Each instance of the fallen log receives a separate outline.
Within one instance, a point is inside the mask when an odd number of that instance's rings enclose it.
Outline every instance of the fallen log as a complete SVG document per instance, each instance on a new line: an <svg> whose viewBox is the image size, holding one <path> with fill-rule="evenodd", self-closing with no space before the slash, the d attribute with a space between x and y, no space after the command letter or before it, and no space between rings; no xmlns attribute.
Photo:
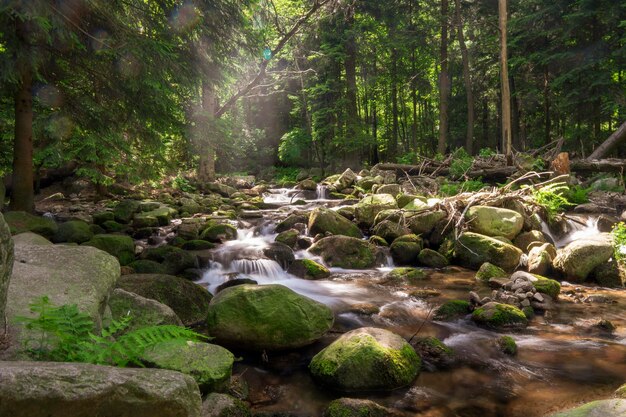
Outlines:
<svg viewBox="0 0 626 417"><path fill-rule="evenodd" d="M575 160L570 162L570 170L577 172L621 172L626 171L626 160L612 158L614 159L588 160L590 159L582 160Z"/></svg>
<svg viewBox="0 0 626 417"><path fill-rule="evenodd" d="M600 160L609 154L618 144L626 139L626 122L625 122L599 146L595 150L586 160Z"/></svg>

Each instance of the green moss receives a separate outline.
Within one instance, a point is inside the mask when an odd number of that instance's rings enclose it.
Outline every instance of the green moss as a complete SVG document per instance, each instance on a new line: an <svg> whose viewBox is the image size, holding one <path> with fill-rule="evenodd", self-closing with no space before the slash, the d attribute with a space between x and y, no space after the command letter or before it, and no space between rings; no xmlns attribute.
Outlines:
<svg viewBox="0 0 626 417"><path fill-rule="evenodd" d="M114 209L114 219L119 222L125 224L130 222L134 215L139 209L140 205L140 202L133 200L122 200Z"/></svg>
<svg viewBox="0 0 626 417"><path fill-rule="evenodd" d="M475 276L476 280L483 282L488 282L492 278L498 278L507 277L508 275L503 269L499 267L488 262L484 262L480 267Z"/></svg>
<svg viewBox="0 0 626 417"><path fill-rule="evenodd" d="M131 262L128 266L132 268L136 273L145 273L152 274L150 273L162 274L166 274L166 268L161 264L157 262L152 260L142 259L143 260L138 260Z"/></svg>
<svg viewBox="0 0 626 417"><path fill-rule="evenodd" d="M617 398L621 398L626 399L626 384L625 384L621 386L615 391L615 395Z"/></svg>
<svg viewBox="0 0 626 417"><path fill-rule="evenodd" d="M142 258L162 263L165 269L166 273L173 275L190 268L195 268L197 265L197 261L196 256L180 248L168 245L147 249L141 254Z"/></svg>
<svg viewBox="0 0 626 417"><path fill-rule="evenodd" d="M519 248L490 237L470 232L465 232L459 238L455 246L455 251L456 257L461 266L478 269L483 263L488 262L493 264L507 271L511 271L519 265L522 252Z"/></svg>
<svg viewBox="0 0 626 417"><path fill-rule="evenodd" d="M101 223L101 225L107 233L117 233L125 231L128 227L117 222L113 220L108 220Z"/></svg>
<svg viewBox="0 0 626 417"><path fill-rule="evenodd" d="M462 300L448 300L435 311L434 320L447 321L454 320L465 316L470 313L470 305L468 301Z"/></svg>
<svg viewBox="0 0 626 417"><path fill-rule="evenodd" d="M364 269L374 267L376 260L374 253L374 246L366 242L356 238L345 236L336 235L323 238L314 244L309 250L312 253L321 256L325 264L335 267L351 269Z"/></svg>
<svg viewBox="0 0 626 417"><path fill-rule="evenodd" d="M111 211L103 211L105 212L100 212L92 214L93 221L95 224L99 224L100 225L107 221L113 221L115 216L113 212Z"/></svg>
<svg viewBox="0 0 626 417"><path fill-rule="evenodd" d="M299 235L299 231L295 229L292 229L285 231L278 234L275 239L276 242L282 243L290 247L294 247L297 241Z"/></svg>
<svg viewBox="0 0 626 417"><path fill-rule="evenodd" d="M394 262L399 265L413 265L417 264L418 260L418 256L422 249L422 245L418 243L404 241L400 241L399 242L397 238L390 246L390 252Z"/></svg>
<svg viewBox="0 0 626 417"><path fill-rule="evenodd" d="M213 249L215 246L215 244L207 241L205 240L195 239L197 240L192 240L184 242L182 242L182 249L185 250L202 250Z"/></svg>
<svg viewBox="0 0 626 417"><path fill-rule="evenodd" d="M324 233L328 232L334 235L343 235L357 238L361 238L362 234L358 227L349 220L332 210L320 207L313 210L310 215L308 225L310 235L315 235L319 233L325 234Z"/></svg>
<svg viewBox="0 0 626 417"><path fill-rule="evenodd" d="M93 237L93 233L90 228L89 224L80 220L73 220L61 224L52 239L53 242L58 243L66 242L73 243L82 243L88 241Z"/></svg>
<svg viewBox="0 0 626 417"><path fill-rule="evenodd" d="M497 343L500 350L504 353L508 355L515 355L517 352L517 346L515 340L510 336L502 336L498 338Z"/></svg>
<svg viewBox="0 0 626 417"><path fill-rule="evenodd" d="M418 256L418 261L420 264L434 268L443 268L449 265L449 262L447 258L436 251L426 248L421 250Z"/></svg>
<svg viewBox="0 0 626 417"><path fill-rule="evenodd" d="M423 280L428 278L426 273L423 269L417 268L403 267L395 268L387 274L386 279L392 281L392 283L399 284L403 283L416 284L421 283Z"/></svg>
<svg viewBox="0 0 626 417"><path fill-rule="evenodd" d="M411 231L417 235L424 234L429 234L433 229L438 222L442 220L447 216L446 212L439 210L431 210L426 212L420 212L416 214L406 216L407 224Z"/></svg>
<svg viewBox="0 0 626 417"><path fill-rule="evenodd" d="M383 238L377 235L372 235L368 240L368 242L376 246L385 247L389 246L388 245L387 241Z"/></svg>
<svg viewBox="0 0 626 417"><path fill-rule="evenodd" d="M206 240L210 242L220 243L227 240L233 240L237 238L237 229L233 226L229 224L224 223L210 226L203 231L200 235L200 240Z"/></svg>
<svg viewBox="0 0 626 417"><path fill-rule="evenodd" d="M626 400L620 399L613 399L609 400L602 400L594 401L573 409L554 414L550 417L617 417L626 415Z"/></svg>
<svg viewBox="0 0 626 417"><path fill-rule="evenodd" d="M20 211L11 211L4 214L5 221L9 226L10 231L12 235L28 232L36 233L49 239L53 237L58 230L58 227L54 220L48 218L36 216L26 212Z"/></svg>
<svg viewBox="0 0 626 417"><path fill-rule="evenodd" d="M88 246L92 246L104 251L116 257L122 266L128 265L130 263L135 259L134 249L134 242L129 236L123 235L114 235L102 234L93 236L93 238L82 244Z"/></svg>
<svg viewBox="0 0 626 417"><path fill-rule="evenodd" d="M543 293L549 295L552 299L556 300L560 292L561 287L559 282L555 280L551 279L538 275L533 274L533 276L537 278L537 281L533 281L532 283L535 288L538 292Z"/></svg>
<svg viewBox="0 0 626 417"><path fill-rule="evenodd" d="M315 279L328 277L330 275L330 271L324 266L312 260L308 259L302 259L302 263L306 269L307 275Z"/></svg>
<svg viewBox="0 0 626 417"><path fill-rule="evenodd" d="M472 314L472 319L478 323L493 328L518 327L525 327L528 323L528 319L522 311L516 307L511 305L499 303L489 303L475 310Z"/></svg>

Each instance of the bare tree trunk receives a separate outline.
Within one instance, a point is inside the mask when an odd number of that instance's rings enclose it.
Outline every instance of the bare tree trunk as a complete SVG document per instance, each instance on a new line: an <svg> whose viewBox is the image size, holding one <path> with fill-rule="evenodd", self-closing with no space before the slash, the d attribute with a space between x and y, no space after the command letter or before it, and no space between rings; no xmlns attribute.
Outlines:
<svg viewBox="0 0 626 417"><path fill-rule="evenodd" d="M17 59L17 71L19 75L19 86L14 96L15 116L14 146L13 157L12 188L10 210L34 212L33 166L33 131L32 127L33 119L32 76L30 64L26 59ZM28 48L27 35L27 30L24 24L20 19L16 17L16 34L23 48Z"/></svg>
<svg viewBox="0 0 626 417"><path fill-rule="evenodd" d="M397 72L397 68L398 52L396 48L393 48L391 54L392 64L391 87L392 125L392 133L389 139L386 159L389 161L394 161L397 154L397 149L399 129L398 118L398 103Z"/></svg>
<svg viewBox="0 0 626 417"><path fill-rule="evenodd" d="M502 140L504 151L507 158L507 164L510 165L513 163L512 154L511 131L511 118L510 93L508 73L507 42L507 0L498 0L500 39L500 63L501 69L500 73L501 83L501 112Z"/></svg>
<svg viewBox="0 0 626 417"><path fill-rule="evenodd" d="M626 139L626 122L624 122L614 133L599 146L593 152L587 159L592 160L600 159L604 157L611 152L611 151L617 144Z"/></svg>
<svg viewBox="0 0 626 417"><path fill-rule="evenodd" d="M214 87L203 81L202 88L202 117L203 125L202 129L199 133L199 163L197 175L197 180L202 183L215 180L215 137L214 115L217 104Z"/></svg>
<svg viewBox="0 0 626 417"><path fill-rule="evenodd" d="M440 98L439 109L439 135L437 145L437 152L441 154L445 154L448 141L447 135L448 133L448 113L450 89L450 80L448 68L448 5L448 0L441 0L441 33L440 56L440 63L441 67L439 77L439 94Z"/></svg>
<svg viewBox="0 0 626 417"><path fill-rule="evenodd" d="M345 43L345 58L344 63L345 67L346 87L346 137L347 143L345 149L349 152L344 157L344 164L353 168L359 165L359 154L356 150L360 145L358 141L360 134L357 101L357 87L356 74L357 46L353 27L355 22L354 15L354 3L347 8L346 24L346 28L348 32L348 37Z"/></svg>
<svg viewBox="0 0 626 417"><path fill-rule="evenodd" d="M459 42L461 53L463 69L463 75L466 93L467 107L467 124L465 148L468 154L472 155L473 151L474 133L474 101L472 87L470 68L469 55L466 45L463 32L463 20L462 20L460 0L455 0L455 15Z"/></svg>

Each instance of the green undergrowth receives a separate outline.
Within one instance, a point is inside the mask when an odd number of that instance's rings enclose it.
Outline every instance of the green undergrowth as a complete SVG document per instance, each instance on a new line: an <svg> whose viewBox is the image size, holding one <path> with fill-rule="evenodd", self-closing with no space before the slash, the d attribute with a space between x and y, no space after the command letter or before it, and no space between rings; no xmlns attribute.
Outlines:
<svg viewBox="0 0 626 417"><path fill-rule="evenodd" d="M614 256L616 260L622 264L626 263L626 223L620 222L613 226L612 233L611 233L613 240Z"/></svg>
<svg viewBox="0 0 626 417"><path fill-rule="evenodd" d="M570 191L570 188L564 182L559 182L557 183L549 184L543 187L536 189L531 189L531 196L536 204L543 207L546 211L549 219L554 219L556 215L564 211L575 204L570 202L566 197L566 193Z"/></svg>
<svg viewBox="0 0 626 417"><path fill-rule="evenodd" d="M206 340L207 337L180 326L170 325L150 326L122 333L130 324L132 318L128 316L118 321L112 320L111 324L94 334L94 323L89 315L78 310L76 304L55 306L48 297L44 296L33 301L30 305L31 312L35 313L35 317L18 317L17 322L22 323L30 332L24 343L25 352L36 361L79 362L126 367L130 365L143 366L141 360L145 350L163 342L181 342Z"/></svg>

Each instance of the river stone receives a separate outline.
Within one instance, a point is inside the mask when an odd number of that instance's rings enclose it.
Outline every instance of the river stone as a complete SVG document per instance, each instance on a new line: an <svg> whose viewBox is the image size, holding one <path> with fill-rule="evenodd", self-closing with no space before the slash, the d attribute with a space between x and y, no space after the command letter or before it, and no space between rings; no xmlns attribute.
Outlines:
<svg viewBox="0 0 626 417"><path fill-rule="evenodd" d="M202 404L202 408L201 417L251 417L251 412L247 404L241 400L226 394L218 393L210 393Z"/></svg>
<svg viewBox="0 0 626 417"><path fill-rule="evenodd" d="M626 384L624 384L618 388L615 392L615 397L619 398L626 399Z"/></svg>
<svg viewBox="0 0 626 417"><path fill-rule="evenodd" d="M549 295L553 300L557 299L560 292L561 286L559 282L555 280L542 276L538 274L530 273L522 271L516 271L510 278L511 281L514 281L520 278L524 279L530 282L536 290L537 292Z"/></svg>
<svg viewBox="0 0 626 417"><path fill-rule="evenodd" d="M415 265L418 261L418 256L424 247L423 241L419 236L412 234L408 234L395 239L390 246L390 253L394 262L398 265Z"/></svg>
<svg viewBox="0 0 626 417"><path fill-rule="evenodd" d="M480 267L477 272L475 276L476 280L487 283L490 279L495 278L500 278L508 276L506 272L501 268L488 262L484 262Z"/></svg>
<svg viewBox="0 0 626 417"><path fill-rule="evenodd" d="M159 247L146 249L141 255L141 258L161 263L165 270L165 273L171 275L176 275L187 269L198 267L198 261L195 255L187 251L174 246L165 245Z"/></svg>
<svg viewBox="0 0 626 417"><path fill-rule="evenodd" d="M330 271L324 266L312 260L308 259L296 259L290 266L288 270L289 273L303 279L314 280L326 278L330 277Z"/></svg>
<svg viewBox="0 0 626 417"><path fill-rule="evenodd" d="M528 320L522 311L516 307L512 305L494 302L490 302L474 310L472 314L472 320L479 324L496 329L511 328L523 328L527 326Z"/></svg>
<svg viewBox="0 0 626 417"><path fill-rule="evenodd" d="M438 252L431 249L426 248L421 250L417 258L419 263L426 266L434 268L443 268L449 265L449 260Z"/></svg>
<svg viewBox="0 0 626 417"><path fill-rule="evenodd" d="M290 215L282 221L277 224L275 231L276 233L280 233L288 230L293 228L295 224L300 223L307 224L309 219L308 215L293 214Z"/></svg>
<svg viewBox="0 0 626 417"><path fill-rule="evenodd" d="M93 237L93 233L90 228L90 225L81 220L72 220L60 224L56 233L52 238L52 241L56 243L64 243L62 242L76 243L80 244L89 240Z"/></svg>
<svg viewBox="0 0 626 417"><path fill-rule="evenodd" d="M173 341L161 343L145 351L141 359L154 367L176 371L192 376L203 393L226 390L230 381L234 357L230 351L220 346L207 343L189 341L185 343Z"/></svg>
<svg viewBox="0 0 626 417"><path fill-rule="evenodd" d="M131 221L135 213L139 211L140 206L140 202L135 200L128 199L119 202L113 211L114 219L120 223L126 224Z"/></svg>
<svg viewBox="0 0 626 417"><path fill-rule="evenodd" d="M308 249L313 254L320 255L326 264L333 267L339 267L349 269L365 269L373 267L376 261L375 252L375 247L367 242L356 238L344 236L330 236L321 239Z"/></svg>
<svg viewBox="0 0 626 417"><path fill-rule="evenodd" d="M85 246L93 246L116 257L121 265L125 266L132 262L135 258L135 247L134 242L131 237L124 235L116 235L100 234L93 236L93 238L82 244Z"/></svg>
<svg viewBox="0 0 626 417"><path fill-rule="evenodd" d="M77 363L27 362L0 362L0 410L0 415L15 417L88 417L101 416L114 417L200 417L201 399L199 390L193 378L178 372L166 370L121 368Z"/></svg>
<svg viewBox="0 0 626 417"><path fill-rule="evenodd" d="M489 236L503 236L510 240L516 237L522 229L524 224L523 216L512 210L502 208L486 206L474 206L469 208L465 216L466 223L471 231Z"/></svg>
<svg viewBox="0 0 626 417"><path fill-rule="evenodd" d="M348 167L337 179L333 184L336 188L336 190L341 191L351 186L357 179L357 175Z"/></svg>
<svg viewBox="0 0 626 417"><path fill-rule="evenodd" d="M13 235L25 232L33 232L48 238L52 238L58 230L58 226L54 220L44 217L36 216L23 211L11 211L4 214L4 218L10 229L12 235Z"/></svg>
<svg viewBox="0 0 626 417"><path fill-rule="evenodd" d="M542 243L547 243L547 240L545 236L541 231L535 230L529 230L531 231L521 233L514 239L513 244L517 247L521 249L525 253L529 251L528 245L532 243L537 242Z"/></svg>
<svg viewBox="0 0 626 417"><path fill-rule="evenodd" d="M552 269L553 255L556 255L556 249L549 243L545 243L539 246L532 246L528 252L527 265L528 272L533 273L531 274L546 275Z"/></svg>
<svg viewBox="0 0 626 417"><path fill-rule="evenodd" d="M400 336L387 330L377 328L367 327L353 330L344 334L327 347L314 356L310 363L309 368L314 378L323 385L342 391L350 392L355 391L392 390L410 384L420 371L421 360L412 347Z"/></svg>
<svg viewBox="0 0 626 417"><path fill-rule="evenodd" d="M411 201L403 206L402 208L405 210L420 212L426 210L427 210L431 207L425 202L424 202L422 198L416 198Z"/></svg>
<svg viewBox="0 0 626 417"><path fill-rule="evenodd" d="M387 417L397 415L394 411L384 407L370 400L364 399L340 398L332 401L328 406L323 415L323 417Z"/></svg>
<svg viewBox="0 0 626 417"><path fill-rule="evenodd" d="M519 265L522 252L519 248L491 237L471 232L465 232L459 238L455 245L455 255L460 265L477 270L483 263L488 262L497 266L507 271L512 271Z"/></svg>
<svg viewBox="0 0 626 417"><path fill-rule="evenodd" d="M212 192L217 193L224 197L231 197L238 190L228 185L216 182L210 182L202 184L204 188Z"/></svg>
<svg viewBox="0 0 626 417"><path fill-rule="evenodd" d="M126 291L120 288L115 288L110 295L108 303L114 320L120 320L127 316L132 318L129 325L124 331L130 331L145 327L160 325L175 325L182 326L182 321L170 307L155 300L143 297L137 294Z"/></svg>
<svg viewBox="0 0 626 417"><path fill-rule="evenodd" d="M626 399L609 399L607 400L599 400L588 403L576 408L554 414L550 417L621 417L626 415Z"/></svg>
<svg viewBox="0 0 626 417"><path fill-rule="evenodd" d="M9 228L5 221L1 213L0 215L0 318L4 318L10 281L13 268L14 254L14 245Z"/></svg>
<svg viewBox="0 0 626 417"><path fill-rule="evenodd" d="M397 221L385 220L378 223L373 229L373 233L383 238L388 242L392 242L394 240L399 237L410 233L410 230L405 226L403 220L399 222Z"/></svg>
<svg viewBox="0 0 626 417"><path fill-rule="evenodd" d="M312 237L319 233L324 234L328 232L334 235L343 235L357 238L361 238L362 234L358 227L352 222L336 212L322 207L318 207L311 212L308 224L309 233Z"/></svg>
<svg viewBox="0 0 626 417"><path fill-rule="evenodd" d="M29 232L25 232L13 236L12 238L15 245L52 245L53 243L44 237L35 233Z"/></svg>
<svg viewBox="0 0 626 417"><path fill-rule="evenodd" d="M421 212L414 214L410 214L408 213L405 215L407 224L412 233L419 235L426 235L431 233L437 223L442 220L448 215L442 210L433 210L431 211Z"/></svg>
<svg viewBox="0 0 626 417"><path fill-rule="evenodd" d="M334 320L333 312L325 305L301 295L282 285L274 284L270 285L240 285L225 289L217 294L210 303L207 319L208 332L223 344L243 347L254 350L276 350L296 348L310 344L319 339L332 327Z"/></svg>
<svg viewBox="0 0 626 417"><path fill-rule="evenodd" d="M608 261L613 254L613 247L610 239L607 234L602 234L598 239L590 240L577 240L570 243L564 248L558 250L557 255L553 262L553 266L564 275L567 280L577 283L584 281L594 268Z"/></svg>
<svg viewBox="0 0 626 417"><path fill-rule="evenodd" d="M366 197L359 201L355 207L355 216L358 224L371 227L373 224L377 214L383 210L394 209L398 208L395 198L389 194L374 194Z"/></svg>
<svg viewBox="0 0 626 417"><path fill-rule="evenodd" d="M618 263L614 258L609 261L601 264L592 270L591 276L600 286L612 288L619 288L624 286L626 279L626 271Z"/></svg>
<svg viewBox="0 0 626 417"><path fill-rule="evenodd" d="M396 285L403 284L415 285L419 283L428 278L428 276L424 270L420 268L402 267L397 267L390 271L384 278L384 283Z"/></svg>
<svg viewBox="0 0 626 417"><path fill-rule="evenodd" d="M435 320L444 321L449 321L454 320L465 317L467 315L471 312L470 307L470 302L463 300L449 300L443 303L435 312L434 317Z"/></svg>
<svg viewBox="0 0 626 417"><path fill-rule="evenodd" d="M103 251L91 247L60 245L20 245L15 245L15 261L8 291L7 318L11 324L16 316L33 316L28 305L36 299L47 295L55 305L76 304L81 312L87 313L96 324L100 325L109 294L120 276L120 265L116 259Z"/></svg>
<svg viewBox="0 0 626 417"><path fill-rule="evenodd" d="M376 188L375 194L389 194L393 196L396 196L402 192L400 185L396 184L385 184Z"/></svg>
<svg viewBox="0 0 626 417"><path fill-rule="evenodd" d="M118 282L118 287L126 291L134 293L149 299L155 300L171 308L180 319L185 326L195 325L204 321L208 310L208 306L212 296L205 288L187 280L179 277L162 274L128 274L121 277Z"/></svg>
<svg viewBox="0 0 626 417"><path fill-rule="evenodd" d="M237 229L233 226L226 223L216 224L210 226L203 231L200 235L200 239L210 241L208 242L220 243L224 241L233 240L237 239Z"/></svg>

